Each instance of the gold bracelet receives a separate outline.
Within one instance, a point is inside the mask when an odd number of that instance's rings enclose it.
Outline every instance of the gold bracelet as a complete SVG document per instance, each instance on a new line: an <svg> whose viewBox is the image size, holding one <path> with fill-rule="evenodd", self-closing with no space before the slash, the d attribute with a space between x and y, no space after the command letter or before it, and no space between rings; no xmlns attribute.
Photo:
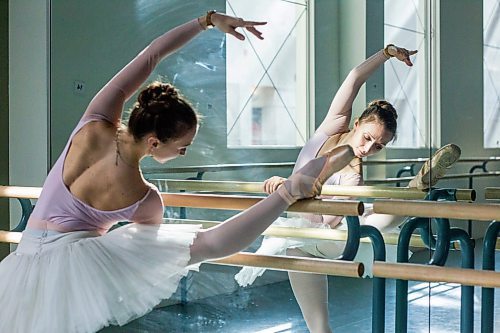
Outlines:
<svg viewBox="0 0 500 333"><path fill-rule="evenodd" d="M395 47L395 45L393 44L388 44L383 50L384 55L388 58L394 57L394 55L391 55L388 50L390 46L391 47Z"/></svg>
<svg viewBox="0 0 500 333"><path fill-rule="evenodd" d="M206 17L206 21L207 29L211 29L215 27L214 23L212 21L212 16L215 12L216 14L216 10L211 10L207 12Z"/></svg>

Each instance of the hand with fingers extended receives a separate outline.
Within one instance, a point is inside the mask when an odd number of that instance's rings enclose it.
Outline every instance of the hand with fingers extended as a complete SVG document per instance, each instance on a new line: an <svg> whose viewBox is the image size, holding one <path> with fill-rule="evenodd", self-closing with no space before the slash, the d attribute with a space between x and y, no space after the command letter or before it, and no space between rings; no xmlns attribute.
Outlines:
<svg viewBox="0 0 500 333"><path fill-rule="evenodd" d="M392 44L388 44L384 49L384 54L388 57L394 57L399 60L403 62L409 66L413 66L413 64L411 60L410 61L410 56L415 54L419 51L415 50L408 50L405 48L399 47Z"/></svg>
<svg viewBox="0 0 500 333"><path fill-rule="evenodd" d="M268 22L263 22L249 21L239 18L234 17L220 13L213 13L211 16L211 20L214 26L218 28L222 32L230 34L240 40L245 40L245 36L236 30L238 28L244 28L251 33L261 40L263 39L262 34L255 26L265 25Z"/></svg>
<svg viewBox="0 0 500 333"><path fill-rule="evenodd" d="M286 178L283 178L278 176L274 176L264 181L263 188L264 186L264 192L268 194L270 194L276 191L280 185L281 186L286 180Z"/></svg>

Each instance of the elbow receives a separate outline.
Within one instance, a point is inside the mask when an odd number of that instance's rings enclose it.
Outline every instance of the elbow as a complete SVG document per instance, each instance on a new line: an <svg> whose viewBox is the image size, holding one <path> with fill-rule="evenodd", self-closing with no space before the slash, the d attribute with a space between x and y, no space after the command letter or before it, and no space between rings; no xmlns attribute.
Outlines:
<svg viewBox="0 0 500 333"><path fill-rule="evenodd" d="M236 251L231 251L223 246L219 243L207 232L209 230L202 230L197 234L196 241L191 246L191 255L192 259L196 262L214 259L224 257L232 254Z"/></svg>
<svg viewBox="0 0 500 333"><path fill-rule="evenodd" d="M351 83L352 86L358 87L362 85L365 81L363 74L359 67L360 66L353 68L349 73L346 79L346 81Z"/></svg>

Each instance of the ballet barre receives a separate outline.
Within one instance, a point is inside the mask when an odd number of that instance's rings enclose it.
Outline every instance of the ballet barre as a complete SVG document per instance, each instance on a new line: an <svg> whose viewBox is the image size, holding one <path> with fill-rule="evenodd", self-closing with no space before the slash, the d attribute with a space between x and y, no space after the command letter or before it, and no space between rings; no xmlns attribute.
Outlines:
<svg viewBox="0 0 500 333"><path fill-rule="evenodd" d="M373 275L378 277L416 281L455 283L470 286L477 286L491 288L500 288L500 272L460 268L445 267L406 263L391 263L375 261L373 265Z"/></svg>
<svg viewBox="0 0 500 333"><path fill-rule="evenodd" d="M331 229L298 227L274 226L269 226L262 234L263 236L267 236L283 238L294 238L313 239L335 241L346 241L348 236L347 231L345 230ZM216 221L189 219L164 218L165 223L182 224L194 224L201 225L203 229L206 229L220 224L222 222ZM399 240L399 233L383 233L382 236L385 244L390 245L397 245ZM416 248L423 248L427 246L418 235L411 235L409 246ZM455 241L451 245L453 250L460 250L460 243ZM367 238L361 238L360 243L371 243L371 240ZM500 240L496 240L495 245L495 250L500 250Z"/></svg>
<svg viewBox="0 0 500 333"><path fill-rule="evenodd" d="M274 270L304 272L358 278L362 276L364 272L364 265L361 263L339 260L335 260L314 258L308 258L287 256L267 255L261 255L250 253L240 252L240 253L221 259L208 261L212 264L218 264L234 266L245 266L269 268Z"/></svg>
<svg viewBox="0 0 500 333"><path fill-rule="evenodd" d="M11 243L16 244L20 242L22 236L22 232L5 231L1 230L0 231L0 243Z"/></svg>
<svg viewBox="0 0 500 333"><path fill-rule="evenodd" d="M388 200L378 199L374 201L373 208L375 213L395 215L405 216L422 217L430 218L431 217L439 218L470 219L485 221L500 220L500 204L494 204L490 203L486 204L450 202L411 201L399 200L394 199Z"/></svg>
<svg viewBox="0 0 500 333"><path fill-rule="evenodd" d="M40 187L35 187L13 186L0 186L0 197L6 197L24 199L37 199L40 195L42 188Z"/></svg>
<svg viewBox="0 0 500 333"><path fill-rule="evenodd" d="M297 228L276 226L270 226L262 235L266 236L299 238L325 240L338 241L347 241L347 232L342 230L309 228ZM19 243L23 232L4 231L0 230L0 243ZM190 224L201 224L205 229L216 225L222 222L195 220L175 220L179 223ZM396 245L398 240L398 234L387 233L382 235L386 244ZM413 235L411 236L410 246L415 247L424 247L425 245L422 241L419 236ZM372 241L366 238L362 238L360 242L368 243ZM498 242L497 249L500 249L500 242Z"/></svg>
<svg viewBox="0 0 500 333"><path fill-rule="evenodd" d="M488 187L486 188L485 189L485 199L490 200L499 200L500 198L500 187Z"/></svg>
<svg viewBox="0 0 500 333"><path fill-rule="evenodd" d="M290 227L282 226L270 226L261 234L264 236L268 236L284 238L295 238L312 239L338 241L346 241L348 236L345 230L317 228ZM192 219L183 219L167 218L163 220L167 223L176 224L192 224L201 225L204 230L222 223L217 221L200 220ZM387 233L382 234L385 244L397 245L399 234L395 233ZM426 247L418 235L412 235L410 242L410 246L417 247ZM359 242L367 243L371 243L371 240L367 238L362 238Z"/></svg>
<svg viewBox="0 0 500 333"><path fill-rule="evenodd" d="M238 210L243 210L252 206L264 199L261 197L256 197L229 195L195 194L182 193L161 193L164 202L166 206L177 207L206 208L215 209ZM299 200L288 208L287 211L292 212L302 212L317 213L331 215L340 215L359 216L363 214L364 210L364 206L361 201L349 200L306 199L304 200Z"/></svg>
<svg viewBox="0 0 500 333"><path fill-rule="evenodd" d="M215 181L201 180L185 180L163 179L149 179L154 182L161 188L169 189L168 191L215 192L264 193L262 182ZM356 186L334 185L323 185L321 195L372 198L418 199L422 199L426 196L427 192L416 188L388 187L389 186ZM476 192L472 189L454 189L456 192L456 200L461 201L475 201L476 197Z"/></svg>
<svg viewBox="0 0 500 333"><path fill-rule="evenodd" d="M165 206L180 207L205 208L235 210L243 210L257 203L264 198L260 197L201 194L173 193L161 193ZM305 200L300 200L289 207L288 211L293 212L312 212L333 215L349 215L358 216L363 214L364 210L364 206L361 201L349 200L329 200L307 199ZM6 197L28 199L38 199L42 188L34 187L0 186L0 197Z"/></svg>

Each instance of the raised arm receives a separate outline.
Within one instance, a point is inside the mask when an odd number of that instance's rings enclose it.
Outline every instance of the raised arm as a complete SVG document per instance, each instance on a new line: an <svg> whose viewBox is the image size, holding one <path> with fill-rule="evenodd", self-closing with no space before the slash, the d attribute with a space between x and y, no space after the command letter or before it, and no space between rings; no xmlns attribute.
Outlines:
<svg viewBox="0 0 500 333"><path fill-rule="evenodd" d="M263 22L255 22L247 21L218 13L210 12L205 15L174 28L154 40L103 87L97 94L90 103L83 117L83 118L95 115L114 124L118 124L120 120L123 107L124 104L146 80L160 61L183 46L210 25L214 26L223 32L231 34L241 40L245 38L234 29L242 26L262 40L261 33L253 26L264 24Z"/></svg>
<svg viewBox="0 0 500 333"><path fill-rule="evenodd" d="M403 48L399 48L391 44L384 49L376 53L350 71L348 75L337 92L332 102L327 115L317 130L322 132L329 136L348 131L348 128L352 113L352 105L361 87L372 74L376 70L386 61L392 57L394 57L401 61L405 62L408 66L412 66L409 56L414 54L418 51L409 51Z"/></svg>
<svg viewBox="0 0 500 333"><path fill-rule="evenodd" d="M84 114L83 118L96 115L114 124L118 124L120 120L124 104L144 82L152 72L156 65L165 57L181 47L204 29L196 18L169 31L157 38L152 42L129 63L112 78L96 95L92 100Z"/></svg>

